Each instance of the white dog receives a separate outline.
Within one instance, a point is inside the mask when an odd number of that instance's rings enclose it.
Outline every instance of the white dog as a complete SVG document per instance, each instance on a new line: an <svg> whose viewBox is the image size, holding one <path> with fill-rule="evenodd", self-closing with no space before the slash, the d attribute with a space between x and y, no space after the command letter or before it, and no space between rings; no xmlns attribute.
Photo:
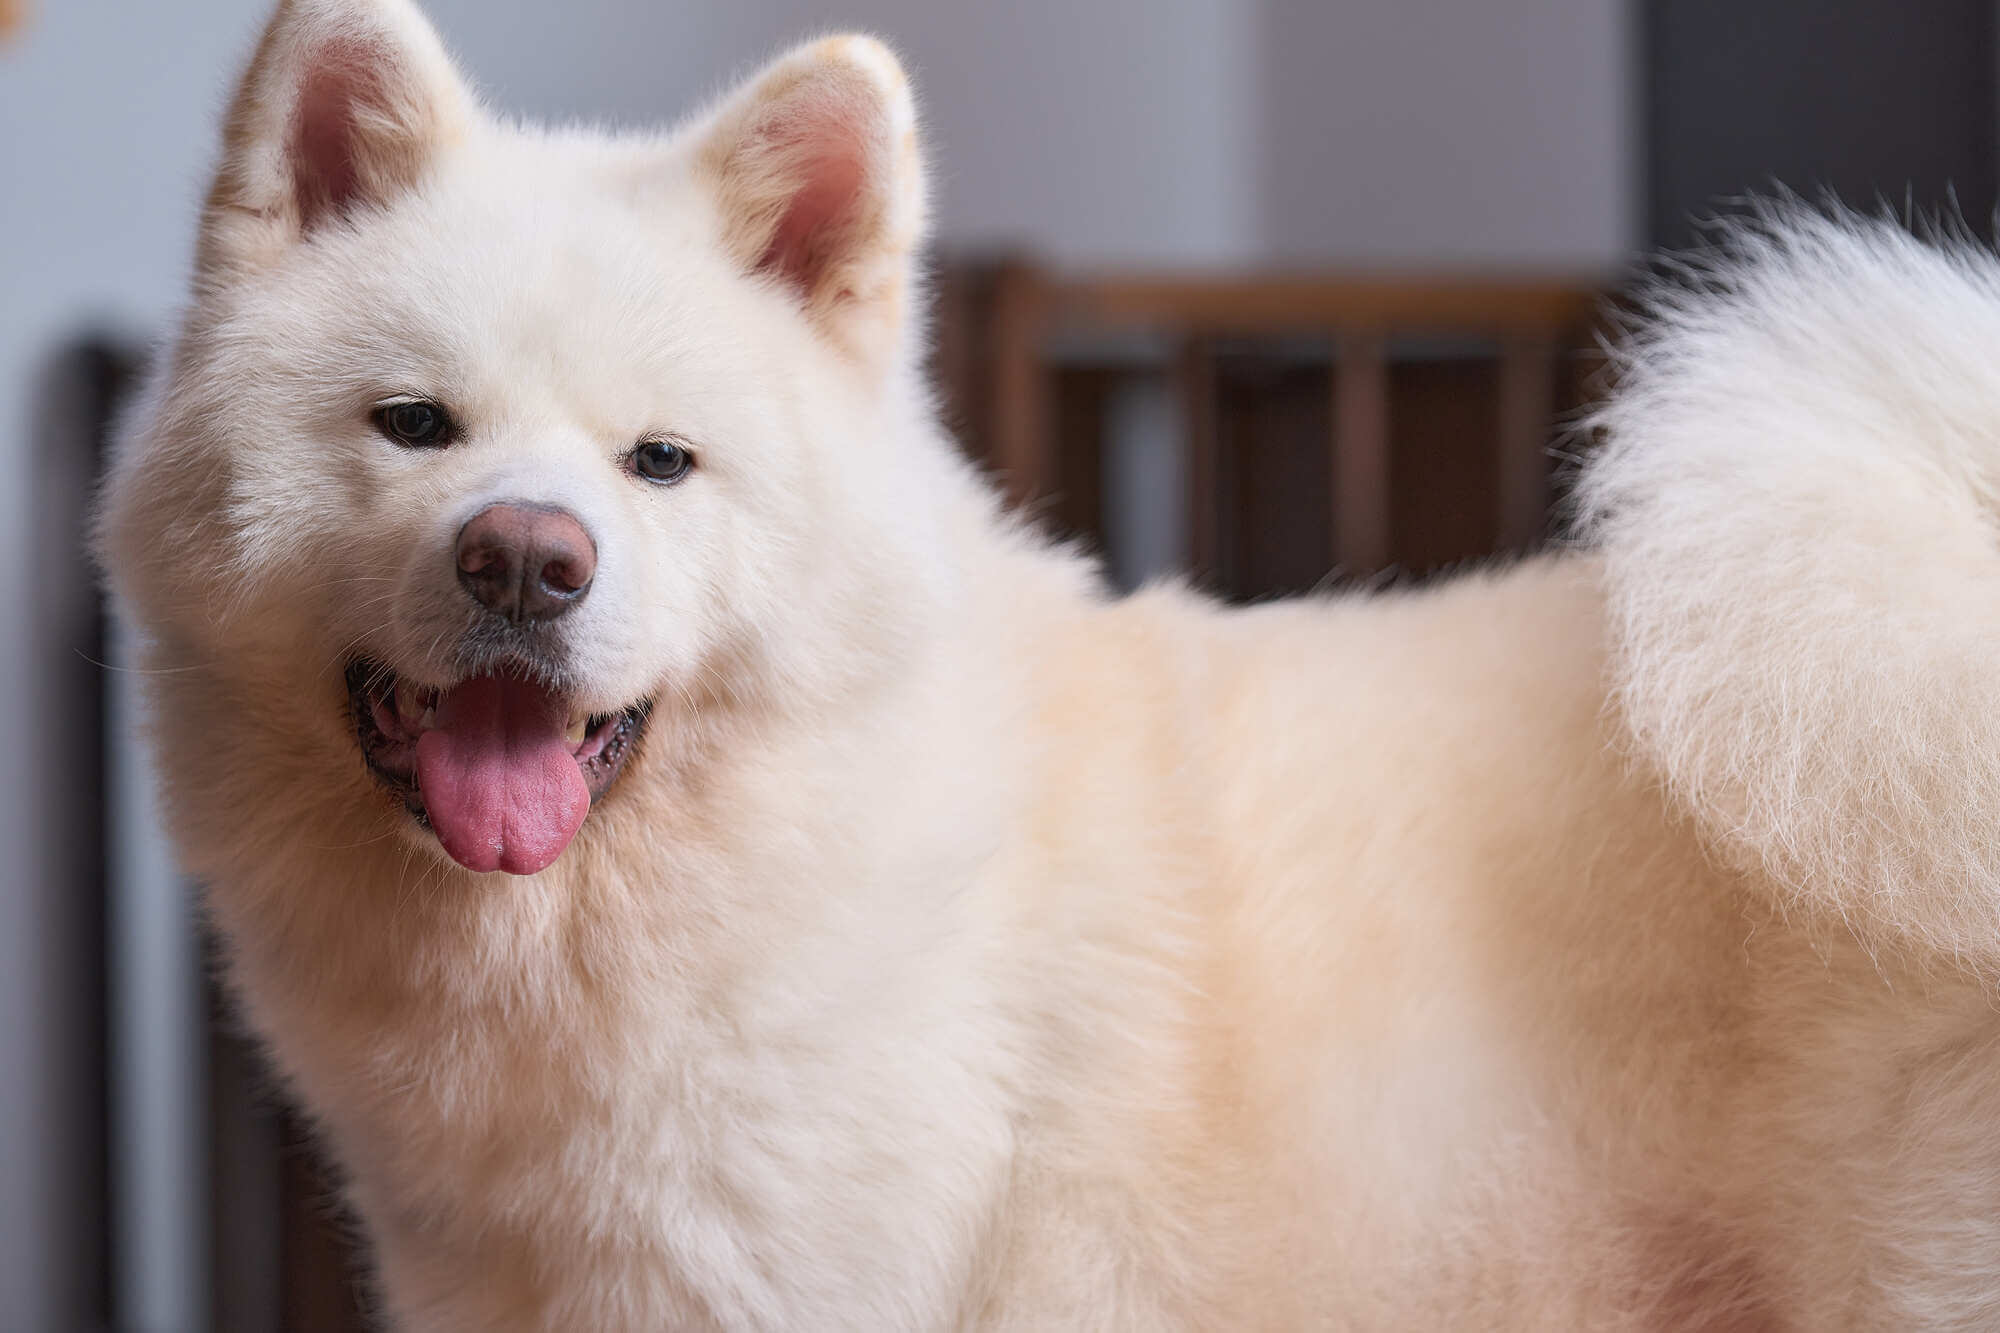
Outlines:
<svg viewBox="0 0 2000 1333"><path fill-rule="evenodd" d="M420 1330L1127 1328L1994 1328L2000 1321L2000 312L2000 263L1856 220L1802 218L1741 234L1702 289L1672 294L1628 356L1585 496L1595 547L1418 592L1223 610L1175 587L1115 600L1087 565L1006 519L936 425L921 378L923 183L909 88L882 45L836 37L786 55L707 115L664 139L518 129L481 109L403 0L286 0L241 85L203 225L191 307L125 442L103 513L104 558L147 644L153 728L175 838L229 944L234 990L346 1169L397 1325Z"/></svg>

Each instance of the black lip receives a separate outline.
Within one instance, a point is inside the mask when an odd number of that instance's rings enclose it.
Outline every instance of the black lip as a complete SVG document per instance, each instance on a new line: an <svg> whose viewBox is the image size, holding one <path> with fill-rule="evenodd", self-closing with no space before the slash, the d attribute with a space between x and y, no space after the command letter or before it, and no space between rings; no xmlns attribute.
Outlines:
<svg viewBox="0 0 2000 1333"><path fill-rule="evenodd" d="M405 810L427 830L430 826L415 770L412 747L385 736L374 720L373 703L391 697L399 681L393 670L372 659L354 658L345 669L349 715L363 759L372 777L400 801ZM593 806L613 785L634 752L653 708L650 698L614 714L592 716L589 729L610 728L596 754L579 762Z"/></svg>

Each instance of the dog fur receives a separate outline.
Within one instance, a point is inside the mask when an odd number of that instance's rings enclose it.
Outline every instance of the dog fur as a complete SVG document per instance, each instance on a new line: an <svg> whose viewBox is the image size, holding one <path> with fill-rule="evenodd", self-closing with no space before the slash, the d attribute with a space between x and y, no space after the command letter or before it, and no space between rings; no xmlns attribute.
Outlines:
<svg viewBox="0 0 2000 1333"><path fill-rule="evenodd" d="M1883 223L1794 211L1741 231L1628 342L1581 493L1589 546L1422 589L1225 610L1176 585L1116 599L1089 564L1008 518L940 431L921 380L923 187L910 89L884 46L851 36L803 46L670 136L626 138L507 125L471 97L423 19L401 0L284 0L230 111L186 316L125 436L100 523L103 558L144 641L152 734L175 842L227 944L232 991L345 1168L395 1326L411 1329L1988 1328L2000 1322L2000 853L1981 813L2000 803L2000 263L1968 243L1922 243ZM363 767L341 672L356 651L445 687L471 611L451 578L451 534L496 497L567 507L598 536L597 584L563 629L560 688L592 713L652 702L639 749L555 863L529 877L459 867ZM370 403L409 389L452 403L464 432L444 449L399 449L369 426ZM692 443L698 469L669 489L622 470L634 440L661 430Z"/></svg>

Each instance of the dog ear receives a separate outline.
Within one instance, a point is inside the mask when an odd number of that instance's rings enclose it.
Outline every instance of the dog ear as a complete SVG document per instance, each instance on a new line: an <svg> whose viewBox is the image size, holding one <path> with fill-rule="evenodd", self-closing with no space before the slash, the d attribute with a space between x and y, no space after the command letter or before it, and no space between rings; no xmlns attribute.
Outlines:
<svg viewBox="0 0 2000 1333"><path fill-rule="evenodd" d="M900 63L885 45L869 37L839 35L799 48L778 59L726 100L699 131L695 166L718 200L723 243L745 269L787 287L826 336L852 355L871 362L898 348L909 318L916 253L925 235L925 192L913 97Z"/></svg>
<svg viewBox="0 0 2000 1333"><path fill-rule="evenodd" d="M198 265L200 273L266 261L297 240L361 208L382 205L417 182L440 150L463 136L478 110L429 24L407 0L282 0L267 26L225 122L222 162L207 202Z"/></svg>

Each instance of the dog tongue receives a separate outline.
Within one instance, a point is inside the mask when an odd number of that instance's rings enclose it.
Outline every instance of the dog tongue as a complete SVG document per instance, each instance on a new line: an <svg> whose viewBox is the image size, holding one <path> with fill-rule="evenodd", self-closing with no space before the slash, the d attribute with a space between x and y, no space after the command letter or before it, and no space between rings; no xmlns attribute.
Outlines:
<svg viewBox="0 0 2000 1333"><path fill-rule="evenodd" d="M431 824L448 855L471 870L532 874L550 865L574 837L590 808L589 790L566 737L567 706L547 690L527 682L488 676L471 679L446 692L436 705L435 726L420 735L416 752L417 780Z"/></svg>

